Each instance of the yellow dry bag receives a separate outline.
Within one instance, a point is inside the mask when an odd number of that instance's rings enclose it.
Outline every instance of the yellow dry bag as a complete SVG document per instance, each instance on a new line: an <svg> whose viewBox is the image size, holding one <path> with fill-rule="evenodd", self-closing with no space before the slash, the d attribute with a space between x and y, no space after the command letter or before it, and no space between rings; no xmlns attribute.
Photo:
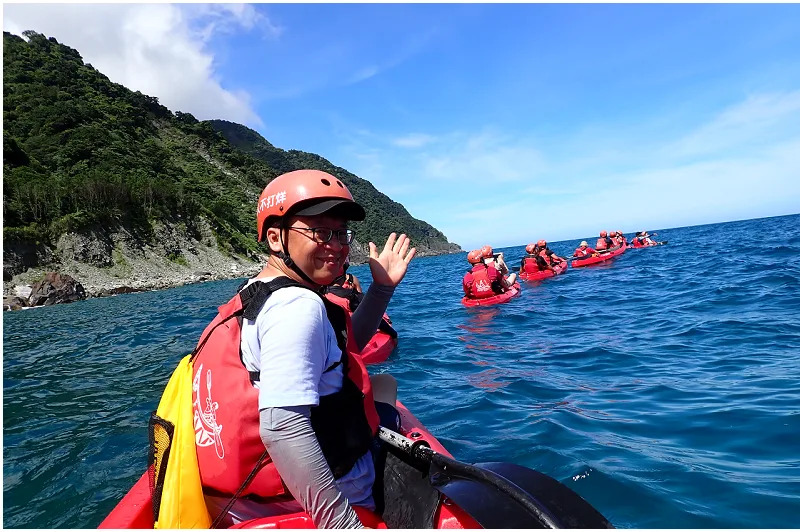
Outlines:
<svg viewBox="0 0 800 532"><path fill-rule="evenodd" d="M154 528L168 529L191 528L210 528L211 520L204 500L196 452L192 400L192 384L193 366L190 355L186 355L181 361L173 373L164 391L156 412L151 415L149 427L150 439L149 474L154 516Z"/></svg>

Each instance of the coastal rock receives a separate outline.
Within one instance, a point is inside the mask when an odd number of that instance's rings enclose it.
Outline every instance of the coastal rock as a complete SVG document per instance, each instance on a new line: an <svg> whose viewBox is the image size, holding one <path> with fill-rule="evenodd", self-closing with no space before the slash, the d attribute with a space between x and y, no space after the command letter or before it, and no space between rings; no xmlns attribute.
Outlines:
<svg viewBox="0 0 800 532"><path fill-rule="evenodd" d="M112 257L113 243L107 231L100 229L94 228L81 233L68 233L61 236L56 245L56 253L65 261L73 260L100 267L111 267L114 263Z"/></svg>
<svg viewBox="0 0 800 532"><path fill-rule="evenodd" d="M3 273L4 281L10 281L14 276L40 264L53 262L54 258L52 252L43 242L12 238L4 239L3 246Z"/></svg>
<svg viewBox="0 0 800 532"><path fill-rule="evenodd" d="M33 285L28 302L29 306L49 305L73 302L85 299L86 295L84 287L77 281L69 275L52 272L48 272L42 280Z"/></svg>
<svg viewBox="0 0 800 532"><path fill-rule="evenodd" d="M136 288L129 286L120 286L109 289L101 289L94 294L87 295L87 297L105 297L122 294L134 293L144 291L140 288Z"/></svg>
<svg viewBox="0 0 800 532"><path fill-rule="evenodd" d="M17 296L10 297L4 298L3 303L3 310L19 310L24 307L28 307L28 300L24 298Z"/></svg>

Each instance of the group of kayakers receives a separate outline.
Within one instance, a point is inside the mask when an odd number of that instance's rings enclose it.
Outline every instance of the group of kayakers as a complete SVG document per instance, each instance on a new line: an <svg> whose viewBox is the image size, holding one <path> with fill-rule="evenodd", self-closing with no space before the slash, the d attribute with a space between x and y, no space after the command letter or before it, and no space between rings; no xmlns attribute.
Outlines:
<svg viewBox="0 0 800 532"><path fill-rule="evenodd" d="M502 253L494 254L491 246L487 245L467 253L467 260L473 266L464 276L462 284L465 297L469 299L482 299L504 293L515 283L516 276L508 273L508 269L504 262ZM550 250L545 239L529 244L525 247L526 255L522 258L519 271L524 279L526 275L549 271L557 275L566 264L567 258L560 257ZM571 258L578 259L599 255L628 245L627 237L620 231L610 231L604 230L600 232L594 248L585 240L575 249ZM657 245L646 231L640 231L632 241L634 247Z"/></svg>
<svg viewBox="0 0 800 532"><path fill-rule="evenodd" d="M539 271L552 271L556 273L555 267L565 262L567 260L560 257L550 250L548 246L547 241L542 239L535 243L529 243L526 247L526 255L521 259L520 270L521 273L533 273Z"/></svg>
<svg viewBox="0 0 800 532"><path fill-rule="evenodd" d="M514 285L517 277L516 273L510 273L504 259L503 253L494 254L491 245L486 245L481 248L470 251L467 255L467 260L473 266L464 276L462 284L465 295L470 298L481 299L504 293Z"/></svg>

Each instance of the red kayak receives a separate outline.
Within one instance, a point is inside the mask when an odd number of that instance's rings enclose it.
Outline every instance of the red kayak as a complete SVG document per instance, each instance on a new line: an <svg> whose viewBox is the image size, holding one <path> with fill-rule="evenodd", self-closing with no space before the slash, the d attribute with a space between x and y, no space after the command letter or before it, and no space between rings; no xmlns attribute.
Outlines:
<svg viewBox="0 0 800 532"><path fill-rule="evenodd" d="M585 258L575 258L572 262L572 267L575 268L597 264L608 260L624 253L628 246L622 245L611 249L611 250L599 252L599 255L595 256L589 256Z"/></svg>
<svg viewBox="0 0 800 532"><path fill-rule="evenodd" d="M398 337L397 333L392 326L388 316L385 312L379 326L378 330L361 352L359 353L365 364L373 364L385 361L393 351L398 342ZM364 295L352 289L346 289L339 286L334 286L329 288L325 296L331 301L339 305L349 313L351 317Z"/></svg>
<svg viewBox="0 0 800 532"><path fill-rule="evenodd" d="M636 249L640 248L651 247L668 244L668 241L654 242L646 244L642 244L638 241L635 240L632 246L628 246Z"/></svg>
<svg viewBox="0 0 800 532"><path fill-rule="evenodd" d="M148 473L146 471L98 527L102 529L153 529L154 523ZM452 457L442 445L403 404L398 401L397 406L401 419L399 433L414 442L424 441L434 451L448 457ZM459 507L445 502L442 498L435 496L433 522L434 528L480 528L480 525ZM234 528L315 528L311 519L304 511L256 519L237 524ZM358 513L364 524L374 528L388 528L383 520L373 512L359 508ZM416 487L417 480L398 478L397 488ZM394 469L384 472L402 476L406 474L402 463L390 465ZM387 512L393 494L386 493ZM387 457L387 466L393 461ZM416 504L412 501L407 504Z"/></svg>
<svg viewBox="0 0 800 532"><path fill-rule="evenodd" d="M555 272L548 270L533 272L520 272L519 278L526 281L536 281L552 277L564 273L568 268L568 262L565 260L553 267Z"/></svg>
<svg viewBox="0 0 800 532"><path fill-rule="evenodd" d="M359 354L362 358L365 364L373 364L385 361L390 355L398 344L397 334L391 326L391 321L385 313L377 332Z"/></svg>
<svg viewBox="0 0 800 532"><path fill-rule="evenodd" d="M382 498L384 508L381 515L361 508L355 509L364 525L373 528L443 528L457 529L498 528L609 528L613 527L598 511L576 493L551 477L526 467L504 462L491 462L468 464L455 460L443 446L402 403L396 402L401 421L397 432L379 429L384 451L380 460L382 485L375 493L377 498ZM102 529L149 529L154 527L153 511L148 472L145 472L98 527ZM315 528L310 516L301 510L287 513L237 523L233 528Z"/></svg>
<svg viewBox="0 0 800 532"><path fill-rule="evenodd" d="M506 292L485 298L475 299L477 298L471 298L464 296L462 299L462 304L468 307L487 306L504 303L508 301L519 294L521 289L519 282L515 282Z"/></svg>

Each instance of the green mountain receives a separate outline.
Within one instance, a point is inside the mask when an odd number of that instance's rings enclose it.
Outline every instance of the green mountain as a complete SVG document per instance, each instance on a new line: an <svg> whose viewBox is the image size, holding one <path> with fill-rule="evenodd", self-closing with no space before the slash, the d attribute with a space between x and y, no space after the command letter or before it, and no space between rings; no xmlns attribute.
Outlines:
<svg viewBox="0 0 800 532"><path fill-rule="evenodd" d="M255 240L255 204L260 191L273 177L290 170L309 167L328 171L344 181L367 212L366 221L355 224L359 251L367 241L383 242L391 231L406 232L423 255L460 250L431 225L412 217L402 205L391 200L366 181L314 154L276 148L255 132L243 126L223 121L198 121L191 114L170 111L155 98L114 83L83 60L76 50L30 30L24 39L4 31L3 230L5 280L31 267L48 263L59 264L65 235L80 234L101 245L95 263L108 268L114 263L115 235L121 231L138 246L156 245L165 233L164 227L198 240L210 230L216 247L223 253L255 260L264 250ZM181 264L183 250L161 245L162 252L174 263Z"/></svg>

